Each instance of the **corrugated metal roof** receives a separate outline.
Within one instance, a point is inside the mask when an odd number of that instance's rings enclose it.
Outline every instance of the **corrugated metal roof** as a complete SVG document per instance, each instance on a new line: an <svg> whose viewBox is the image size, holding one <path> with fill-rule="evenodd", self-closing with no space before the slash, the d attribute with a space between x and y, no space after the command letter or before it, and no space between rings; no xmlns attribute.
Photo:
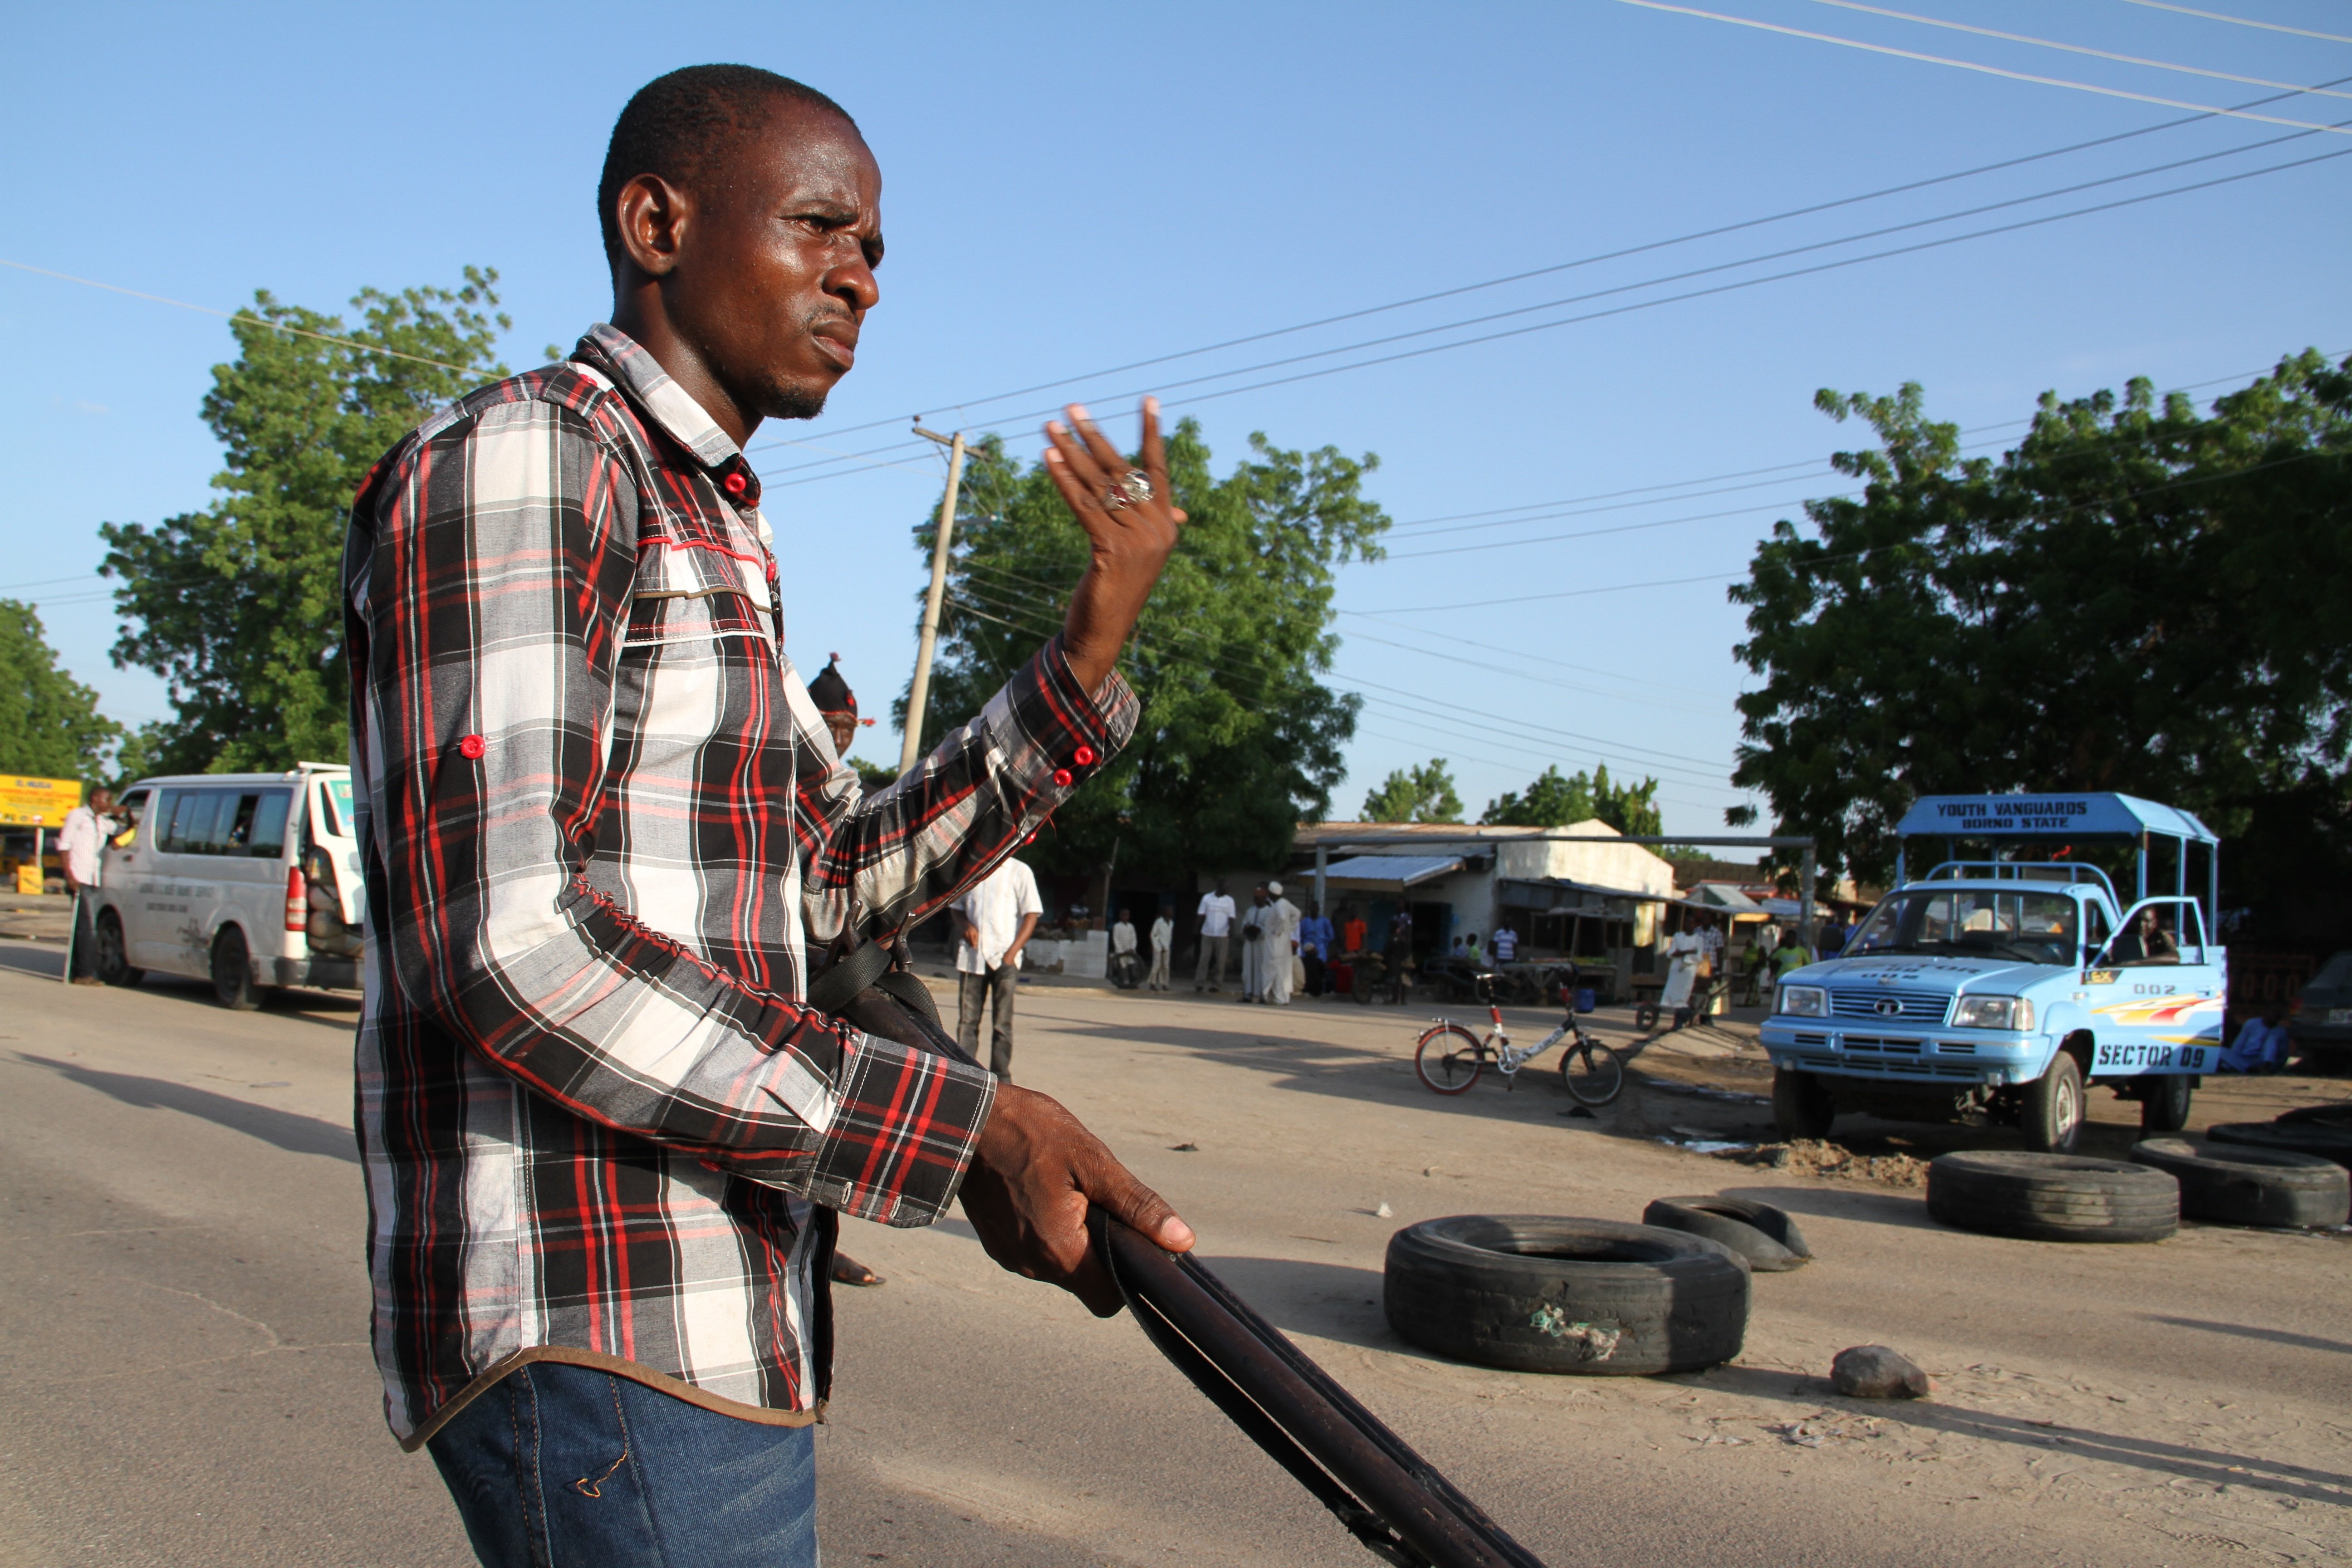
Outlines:
<svg viewBox="0 0 2352 1568"><path fill-rule="evenodd" d="M1461 868L1465 861L1460 856L1399 856L1366 854L1331 861L1322 872L1328 879L1390 884L1403 888L1432 879Z"/></svg>

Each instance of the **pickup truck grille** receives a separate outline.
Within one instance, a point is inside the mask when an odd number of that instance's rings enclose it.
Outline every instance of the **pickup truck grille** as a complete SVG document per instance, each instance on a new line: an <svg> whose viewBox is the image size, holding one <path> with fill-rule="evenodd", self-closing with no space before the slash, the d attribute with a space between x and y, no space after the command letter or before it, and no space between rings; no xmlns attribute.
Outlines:
<svg viewBox="0 0 2352 1568"><path fill-rule="evenodd" d="M1939 992L1874 987L1868 990L1832 990L1830 994L1831 1013L1835 1017L1935 1024L1942 1023L1951 1002L1948 994ZM1893 1012L1881 1010L1887 1002L1895 1005Z"/></svg>

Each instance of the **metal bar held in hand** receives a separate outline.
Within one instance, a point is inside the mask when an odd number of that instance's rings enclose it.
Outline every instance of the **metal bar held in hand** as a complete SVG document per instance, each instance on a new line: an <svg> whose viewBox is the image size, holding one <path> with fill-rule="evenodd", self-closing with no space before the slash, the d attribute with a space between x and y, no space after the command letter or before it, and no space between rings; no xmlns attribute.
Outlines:
<svg viewBox="0 0 2352 1568"><path fill-rule="evenodd" d="M1163 1354L1374 1554L1403 1568L1544 1568L1540 1563L1196 1258L1168 1253L1097 1207L1089 1215L1096 1243L1138 1322Z"/></svg>

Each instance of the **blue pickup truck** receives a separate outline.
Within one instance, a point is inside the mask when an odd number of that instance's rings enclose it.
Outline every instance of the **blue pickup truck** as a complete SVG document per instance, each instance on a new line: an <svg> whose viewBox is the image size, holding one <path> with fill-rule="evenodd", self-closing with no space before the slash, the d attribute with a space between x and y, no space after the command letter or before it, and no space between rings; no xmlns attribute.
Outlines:
<svg viewBox="0 0 2352 1568"><path fill-rule="evenodd" d="M1823 1138L1843 1110L1930 1121L1978 1117L2020 1127L2029 1148L2064 1152L2080 1138L2087 1088L2102 1086L2139 1103L2144 1129L2174 1131L2185 1125L2195 1084L2219 1065L2227 988L2226 957L2212 925L2219 888L2217 838L2190 814L2125 795L1924 796L1900 822L1896 885L1859 926L1839 957L1786 973L1760 1036L1773 1063L1775 1122L1782 1138ZM1943 839L1948 856L1914 881L1904 871L1915 842ZM2102 859L2134 879L2136 897L2126 908ZM1982 847L1994 858L1959 858Z"/></svg>

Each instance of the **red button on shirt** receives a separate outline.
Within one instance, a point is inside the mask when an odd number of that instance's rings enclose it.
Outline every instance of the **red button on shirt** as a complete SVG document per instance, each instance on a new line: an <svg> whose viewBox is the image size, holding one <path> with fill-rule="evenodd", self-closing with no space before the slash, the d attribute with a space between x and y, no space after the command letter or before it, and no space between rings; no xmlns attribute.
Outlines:
<svg viewBox="0 0 2352 1568"><path fill-rule="evenodd" d="M1075 751L1074 759L1076 764L1080 766L1091 765L1097 759L1097 753L1091 746L1082 745Z"/></svg>
<svg viewBox="0 0 2352 1568"><path fill-rule="evenodd" d="M733 472L727 475L723 482L724 487L730 494L740 495L747 487L747 480L740 472Z"/></svg>
<svg viewBox="0 0 2352 1568"><path fill-rule="evenodd" d="M458 749L462 756L470 760L478 759L484 755L487 748L485 739L480 734L469 734L461 738L458 743Z"/></svg>
<svg viewBox="0 0 2352 1568"><path fill-rule="evenodd" d="M1057 769L1052 776L1053 782L1057 787L1067 787L1073 781L1073 773L1067 769Z"/></svg>

